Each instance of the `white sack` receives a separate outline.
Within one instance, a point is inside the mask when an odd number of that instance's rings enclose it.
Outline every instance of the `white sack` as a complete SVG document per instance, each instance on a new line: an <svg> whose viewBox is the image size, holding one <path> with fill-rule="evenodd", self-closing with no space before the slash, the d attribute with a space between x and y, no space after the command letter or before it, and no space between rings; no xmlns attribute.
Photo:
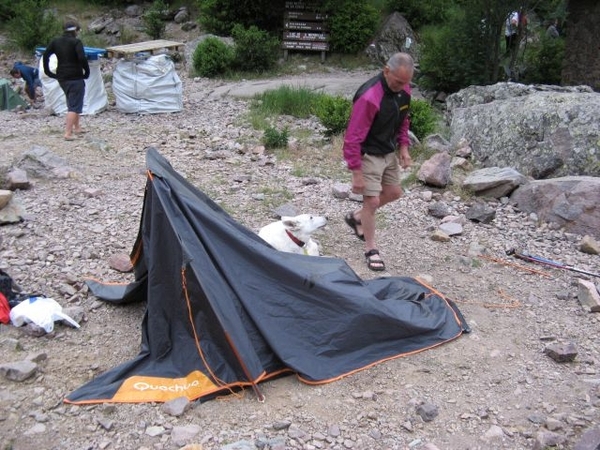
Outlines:
<svg viewBox="0 0 600 450"><path fill-rule="evenodd" d="M90 72L90 76L85 82L85 88L84 103L82 113L84 115L92 115L100 112L107 108L108 104L108 99L101 73L99 60L89 60ZM67 113L66 97L57 80L49 77L45 73L43 67L43 59L40 57L39 66L39 71L44 97L45 106L51 108L54 113L58 115L63 115ZM56 73L57 59L55 55L51 55L49 62L50 69Z"/></svg>
<svg viewBox="0 0 600 450"><path fill-rule="evenodd" d="M157 113L178 112L183 109L183 90L182 83L175 69L174 62L165 54L152 56L144 60L122 60L118 62L114 70L112 87L116 102L116 106L119 111L126 113Z"/></svg>

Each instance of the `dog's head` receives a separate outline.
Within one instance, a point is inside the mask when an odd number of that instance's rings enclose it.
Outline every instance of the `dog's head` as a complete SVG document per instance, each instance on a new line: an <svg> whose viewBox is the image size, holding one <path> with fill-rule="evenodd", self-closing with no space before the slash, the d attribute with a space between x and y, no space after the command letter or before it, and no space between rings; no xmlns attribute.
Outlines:
<svg viewBox="0 0 600 450"><path fill-rule="evenodd" d="M324 227L327 223L327 218L322 216L316 216L308 214L302 214L294 217L288 216L281 217L281 221L284 227L300 239L304 241L308 240L313 232L320 228Z"/></svg>

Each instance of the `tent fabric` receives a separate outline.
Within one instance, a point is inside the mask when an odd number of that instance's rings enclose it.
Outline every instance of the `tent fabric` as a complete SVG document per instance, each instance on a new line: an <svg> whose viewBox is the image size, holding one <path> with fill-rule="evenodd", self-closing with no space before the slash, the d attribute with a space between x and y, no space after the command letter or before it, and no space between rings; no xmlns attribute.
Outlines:
<svg viewBox="0 0 600 450"><path fill-rule="evenodd" d="M90 76L85 81L85 87L84 102L82 111L82 115L95 115L105 110L108 106L108 98L101 72L101 61L97 59L88 60L90 68ZM58 81L47 76L44 71L42 58L40 58L38 66L44 97L45 106L51 109L54 114L59 115L64 115L68 112L65 95ZM57 66L57 60L56 55L51 55L49 62L51 70L55 71Z"/></svg>
<svg viewBox="0 0 600 450"><path fill-rule="evenodd" d="M165 54L151 56L146 59L121 60L117 63L113 75L113 91L115 95L116 106L119 111L126 113L161 113L178 112L183 109L183 85L176 71L173 61Z"/></svg>
<svg viewBox="0 0 600 450"><path fill-rule="evenodd" d="M25 107L28 104L12 89L10 81L5 79L0 79L0 110L11 110L19 106Z"/></svg>
<svg viewBox="0 0 600 450"><path fill-rule="evenodd" d="M294 373L302 381L311 384L330 382L380 362L432 348L457 338L469 329L459 309L440 293L409 277L385 277L364 281L341 259L279 252L254 233L237 222L207 196L190 184L152 147L146 154L148 175L139 233L131 253L136 281L126 285L105 284L94 280L86 281L92 293L100 298L114 303L147 302L142 325L141 351L136 358L102 374L70 394L65 401L71 403L166 401L184 395L190 400L207 400L218 394L250 386L261 399L259 382L288 373Z"/></svg>

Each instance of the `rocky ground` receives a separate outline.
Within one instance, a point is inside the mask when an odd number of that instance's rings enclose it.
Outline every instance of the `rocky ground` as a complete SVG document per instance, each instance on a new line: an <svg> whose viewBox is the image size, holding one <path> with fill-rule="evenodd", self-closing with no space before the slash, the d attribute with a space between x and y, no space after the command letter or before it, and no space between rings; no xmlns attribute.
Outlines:
<svg viewBox="0 0 600 450"><path fill-rule="evenodd" d="M90 294L82 280L90 276L105 281L131 282L132 275L111 269L109 258L131 251L138 229L145 183L145 147L154 145L182 174L253 231L273 220L273 208L287 204L300 211L329 216L329 225L317 235L324 254L344 258L363 279L380 276L366 268L360 243L343 222L344 213L359 206L355 201L333 197L333 188L350 181L341 159L339 141L326 142L316 121L286 119L294 139L291 150L262 153L256 149L262 135L247 123L247 100L211 95L221 83L204 79L192 80L181 74L184 84L184 111L175 114L124 115L113 106L95 116L81 119L89 133L77 141L65 142L62 137L63 119L41 109L20 113L1 111L0 167L9 168L36 145L62 157L71 169L67 177L52 176L35 178L33 187L14 194L25 210L25 221L0 227L0 264L25 291L43 293L66 307L79 307L84 315L80 330L57 324L53 332L38 338L8 324L0 327L0 362L7 363L33 358L39 366L35 375L21 382L0 378L0 438L3 449L177 449L189 443L208 449L296 448L301 449L511 449L574 448L584 432L600 427L600 316L584 311L577 298L576 273L541 267L508 258L503 252L514 247L598 273L599 257L578 251L581 237L554 230L500 202L492 203L498 216L489 226L465 221L463 233L444 243L429 239L441 220L428 215L428 207L435 199L446 201L452 214L463 215L472 200L414 185L402 199L382 209L378 220L380 249L390 276L421 276L457 303L473 331L442 347L381 364L328 385L308 386L291 376L262 384L266 402L259 403L252 391L192 405L180 416L158 404L104 404L73 407L62 402L66 395L98 374L134 357L139 351L143 305L116 306L103 303ZM544 352L548 345L573 343L578 353L573 362L558 363ZM424 407L433 414L425 419L418 414ZM345 75L363 80L363 73Z"/></svg>

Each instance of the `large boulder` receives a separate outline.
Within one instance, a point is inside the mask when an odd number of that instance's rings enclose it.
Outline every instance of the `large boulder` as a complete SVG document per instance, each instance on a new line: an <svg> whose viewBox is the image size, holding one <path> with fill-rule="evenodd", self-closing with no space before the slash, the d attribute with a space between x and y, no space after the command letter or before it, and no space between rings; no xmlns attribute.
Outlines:
<svg viewBox="0 0 600 450"><path fill-rule="evenodd" d="M451 141L455 146L462 138L470 142L474 158L484 166L513 167L521 173L539 179L581 175L600 176L600 164L598 160L600 153L600 132L597 124L600 113L600 93L595 93L588 86L566 87L500 83L490 86L472 86L449 96L447 102L451 131Z"/></svg>
<svg viewBox="0 0 600 450"><path fill-rule="evenodd" d="M399 12L395 12L387 17L380 30L376 35L371 44L365 51L371 60L379 65L385 64L392 55L400 51L408 53L418 62L418 45L416 36L410 25L404 17Z"/></svg>
<svg viewBox="0 0 600 450"><path fill-rule="evenodd" d="M520 210L529 213L534 213L544 222L553 223L567 231L584 235L590 235L600 239L600 178L594 177L564 177L553 179L532 181L517 188L510 197L510 202Z"/></svg>

